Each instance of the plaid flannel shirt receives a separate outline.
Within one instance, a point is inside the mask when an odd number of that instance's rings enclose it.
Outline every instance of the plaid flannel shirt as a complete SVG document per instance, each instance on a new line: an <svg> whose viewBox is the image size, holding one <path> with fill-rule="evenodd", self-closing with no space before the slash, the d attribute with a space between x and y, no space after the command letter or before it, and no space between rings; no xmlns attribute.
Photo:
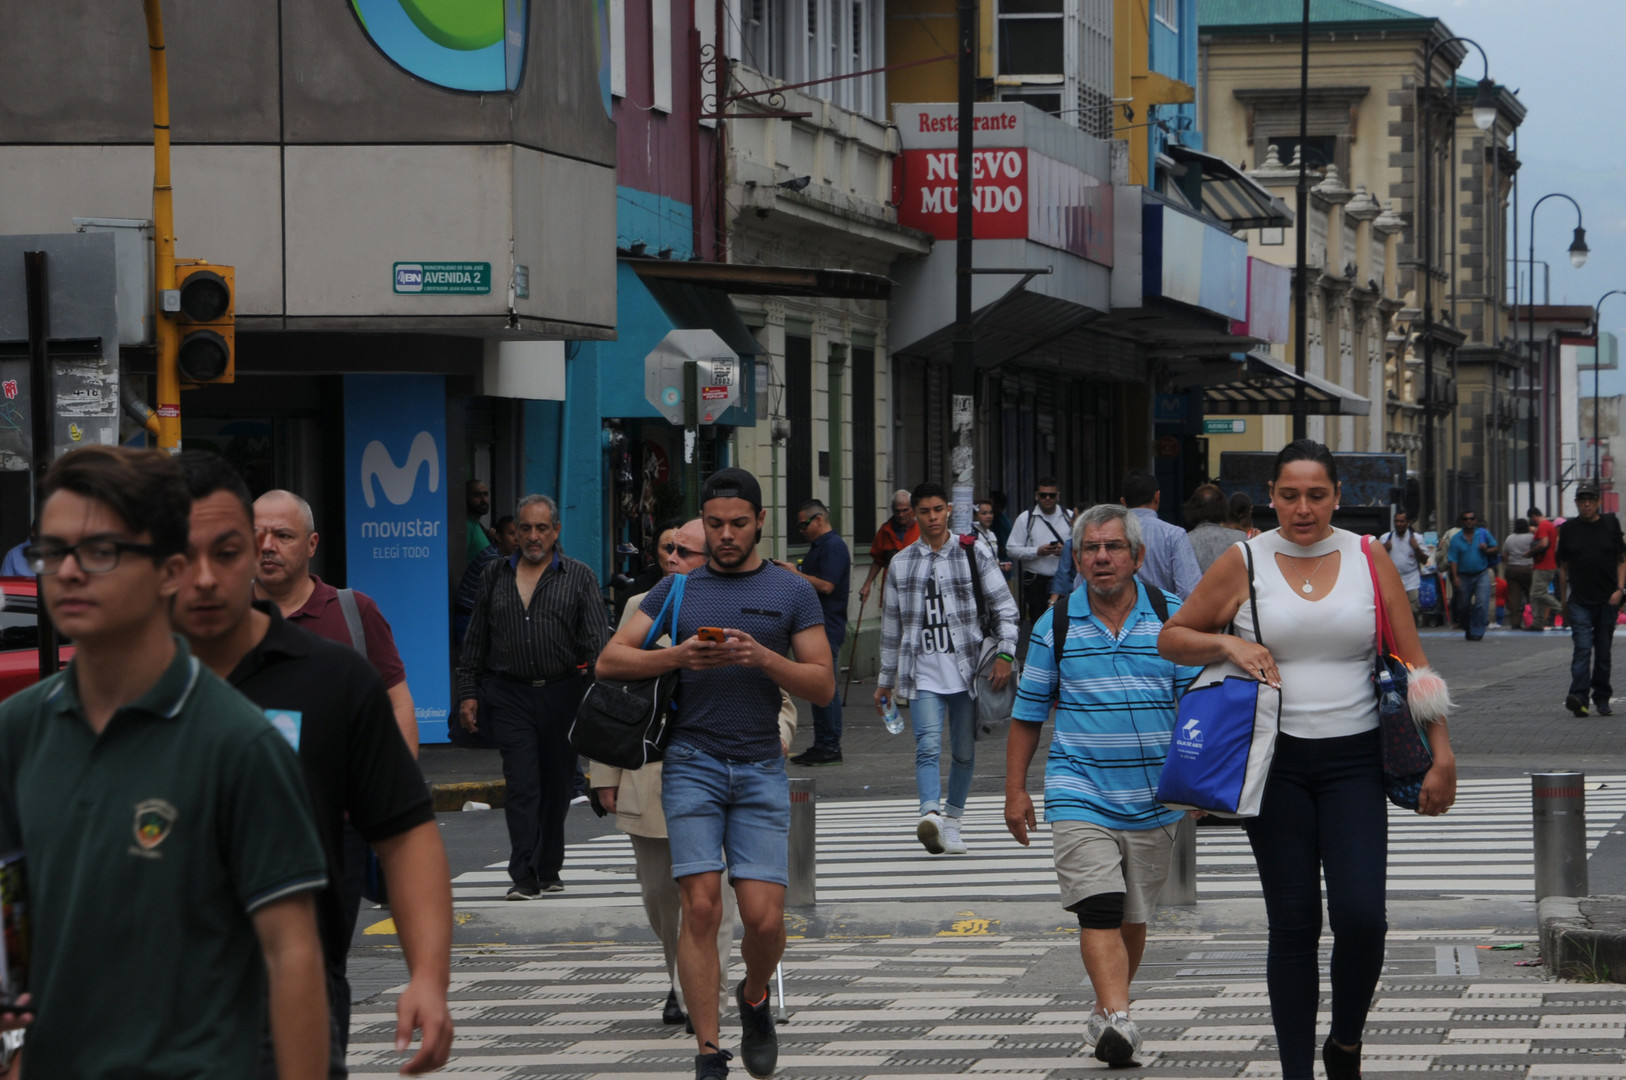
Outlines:
<svg viewBox="0 0 1626 1080"><path fill-rule="evenodd" d="M878 686L896 689L896 696L906 701L915 697L915 669L919 650L927 576L936 570L953 643L955 664L968 686L974 685L974 669L983 639L970 573L970 563L959 537L951 535L936 553L921 539L895 556L888 571L882 617L881 664ZM985 545L975 544L969 549L975 558L991 619L997 624L1000 651L1014 656L1018 632L1018 610L998 564Z"/></svg>

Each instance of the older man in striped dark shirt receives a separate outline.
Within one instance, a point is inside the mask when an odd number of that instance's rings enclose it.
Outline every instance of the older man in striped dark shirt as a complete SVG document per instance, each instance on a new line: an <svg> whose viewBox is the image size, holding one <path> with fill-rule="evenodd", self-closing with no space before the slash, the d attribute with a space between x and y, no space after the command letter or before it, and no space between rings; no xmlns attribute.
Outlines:
<svg viewBox="0 0 1626 1080"><path fill-rule="evenodd" d="M475 731L480 701L487 705L488 734L501 752L507 789L505 809L511 844L509 900L527 900L564 889L560 876L564 855L564 822L571 803L575 753L568 741L569 726L586 688L589 668L609 637L607 612L597 579L586 563L564 556L558 547L561 523L556 502L545 495L530 495L521 500L516 513L519 549L507 559L493 563L482 578L458 668L460 721L466 730Z"/></svg>

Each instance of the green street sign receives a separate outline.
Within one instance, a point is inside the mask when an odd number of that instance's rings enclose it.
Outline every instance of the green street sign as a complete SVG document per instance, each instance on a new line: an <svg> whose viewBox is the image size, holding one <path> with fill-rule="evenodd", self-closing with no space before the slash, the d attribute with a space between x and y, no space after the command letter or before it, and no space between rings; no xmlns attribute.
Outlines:
<svg viewBox="0 0 1626 1080"><path fill-rule="evenodd" d="M1230 434L1242 434L1246 432L1246 419L1204 419L1204 435Z"/></svg>
<svg viewBox="0 0 1626 1080"><path fill-rule="evenodd" d="M489 294L491 290L491 265L487 262L428 262L416 263L398 262L393 264L393 291L398 294Z"/></svg>

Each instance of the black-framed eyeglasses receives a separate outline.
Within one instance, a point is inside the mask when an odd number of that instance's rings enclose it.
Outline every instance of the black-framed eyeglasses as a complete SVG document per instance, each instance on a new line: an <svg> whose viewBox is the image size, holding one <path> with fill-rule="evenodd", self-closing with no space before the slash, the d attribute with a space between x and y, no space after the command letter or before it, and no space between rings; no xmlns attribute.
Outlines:
<svg viewBox="0 0 1626 1080"><path fill-rule="evenodd" d="M68 555L73 555L82 571L87 574L108 573L117 567L122 553L128 552L150 556L157 553L155 545L92 536L73 545L31 545L22 552L27 564L36 575L53 575L58 573Z"/></svg>
<svg viewBox="0 0 1626 1080"><path fill-rule="evenodd" d="M1055 491L1041 491L1037 493L1037 497L1041 499L1054 499L1059 498L1059 492Z"/></svg>
<svg viewBox="0 0 1626 1080"><path fill-rule="evenodd" d="M681 558L689 558L704 553L692 550L680 545L672 543L668 543L660 546L660 550L667 555L677 554Z"/></svg>

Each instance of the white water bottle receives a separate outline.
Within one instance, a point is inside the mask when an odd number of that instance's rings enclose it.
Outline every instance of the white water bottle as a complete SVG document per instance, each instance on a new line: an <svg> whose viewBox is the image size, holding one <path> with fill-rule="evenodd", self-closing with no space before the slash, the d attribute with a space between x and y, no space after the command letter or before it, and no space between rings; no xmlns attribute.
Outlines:
<svg viewBox="0 0 1626 1080"><path fill-rule="evenodd" d="M895 703L890 695L882 695L883 719L888 732L895 735L901 733L904 727L904 722Z"/></svg>

